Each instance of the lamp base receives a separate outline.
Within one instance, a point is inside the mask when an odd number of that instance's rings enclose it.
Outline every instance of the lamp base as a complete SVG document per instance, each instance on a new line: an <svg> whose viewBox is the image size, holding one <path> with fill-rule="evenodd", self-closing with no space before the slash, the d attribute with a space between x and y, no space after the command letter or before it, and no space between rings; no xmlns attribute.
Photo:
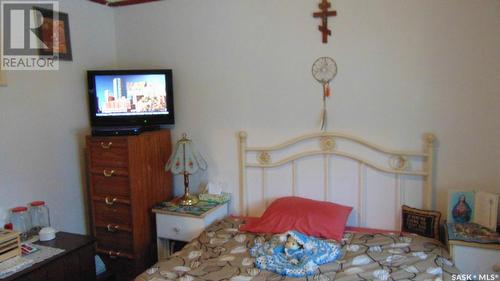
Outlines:
<svg viewBox="0 0 500 281"><path fill-rule="evenodd" d="M196 205L199 201L198 197L190 194L184 194L183 196L176 198L173 201L174 204L177 204L183 206L191 206Z"/></svg>

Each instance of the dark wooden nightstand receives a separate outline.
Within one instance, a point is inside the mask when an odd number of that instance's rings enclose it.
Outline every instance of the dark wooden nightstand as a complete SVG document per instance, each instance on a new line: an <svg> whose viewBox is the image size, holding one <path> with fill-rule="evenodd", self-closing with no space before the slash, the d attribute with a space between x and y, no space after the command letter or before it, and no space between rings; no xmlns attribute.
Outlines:
<svg viewBox="0 0 500 281"><path fill-rule="evenodd" d="M26 269L2 280L3 281L28 281L92 281L96 280L95 272L94 245L95 240L92 237L88 236L63 232L57 232L55 240L44 242L36 242L35 244L63 249L65 251L44 261L37 263Z"/></svg>

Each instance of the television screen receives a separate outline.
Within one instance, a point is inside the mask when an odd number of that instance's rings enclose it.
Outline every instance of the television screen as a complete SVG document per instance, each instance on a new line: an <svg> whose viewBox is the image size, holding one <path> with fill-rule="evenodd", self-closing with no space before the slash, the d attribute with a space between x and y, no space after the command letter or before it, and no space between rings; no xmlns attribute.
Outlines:
<svg viewBox="0 0 500 281"><path fill-rule="evenodd" d="M142 75L104 75L96 76L95 81L96 89L96 93L98 101L98 108L97 116L117 116L140 115L168 114L167 103L166 83L164 75L152 74L146 74Z"/></svg>
<svg viewBox="0 0 500 281"><path fill-rule="evenodd" d="M116 71L89 71L88 75L91 118L91 122L93 126L117 126L167 124L173 124L173 104L172 81L171 70L118 70Z"/></svg>

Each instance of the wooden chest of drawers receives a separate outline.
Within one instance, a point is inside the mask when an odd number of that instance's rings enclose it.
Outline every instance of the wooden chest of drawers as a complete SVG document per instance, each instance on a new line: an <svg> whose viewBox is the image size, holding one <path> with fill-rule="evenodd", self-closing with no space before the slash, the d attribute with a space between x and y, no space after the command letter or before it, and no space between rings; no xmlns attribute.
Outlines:
<svg viewBox="0 0 500 281"><path fill-rule="evenodd" d="M170 133L167 129L158 131L146 132L136 136L104 137L87 137L86 142L88 160L89 190L89 196L93 234L97 240L96 245L97 252L107 257L106 260L127 259L138 274L155 262L156 251L154 247L156 240L154 217L151 212L151 208L158 202L171 199L172 193L172 177L170 173L164 171L164 166L171 153L171 146ZM120 261L121 264L127 264L127 261Z"/></svg>

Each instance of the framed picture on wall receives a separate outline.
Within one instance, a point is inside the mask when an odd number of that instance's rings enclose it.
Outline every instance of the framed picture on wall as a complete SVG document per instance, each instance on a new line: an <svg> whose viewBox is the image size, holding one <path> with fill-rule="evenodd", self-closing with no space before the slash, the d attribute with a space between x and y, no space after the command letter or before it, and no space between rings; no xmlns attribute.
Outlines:
<svg viewBox="0 0 500 281"><path fill-rule="evenodd" d="M450 223L476 223L495 231L497 226L497 218L499 211L499 194L483 191L461 190L448 190L448 214L447 221Z"/></svg>
<svg viewBox="0 0 500 281"><path fill-rule="evenodd" d="M0 63L0 86L7 86L6 76L5 75L5 71L2 70L1 65ZM1 56L0 58L1 60Z"/></svg>
<svg viewBox="0 0 500 281"><path fill-rule="evenodd" d="M448 190L448 214L447 218L448 222L453 223L469 223L473 221L474 215L475 205L474 191L460 190Z"/></svg>
<svg viewBox="0 0 500 281"><path fill-rule="evenodd" d="M42 55L52 55L57 56L59 60L72 61L72 55L70 35L69 19L68 14L40 8L36 7L36 9L42 14L42 25L37 30L38 36L41 40L48 48L43 50L41 47L39 54Z"/></svg>

